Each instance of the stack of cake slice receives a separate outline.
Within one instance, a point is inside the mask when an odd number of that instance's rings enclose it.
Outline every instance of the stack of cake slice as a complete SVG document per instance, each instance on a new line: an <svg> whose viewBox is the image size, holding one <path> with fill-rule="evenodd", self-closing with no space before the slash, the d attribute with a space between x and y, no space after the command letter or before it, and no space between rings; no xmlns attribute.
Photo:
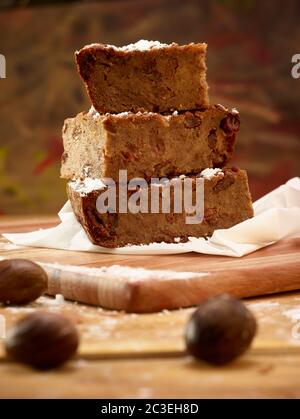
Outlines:
<svg viewBox="0 0 300 419"><path fill-rule="evenodd" d="M153 242L173 242L186 241L190 236L203 237L211 235L215 229L228 228L252 216L253 212L246 172L235 168L224 168L231 159L240 125L239 113L235 110L228 110L220 105L209 106L205 59L206 53L206 44L190 44L185 46L161 44L157 42L140 41L135 44L120 48L109 45L92 44L75 53L79 72L85 83L93 105L90 111L66 120L63 129L64 152L62 158L61 176L68 180L68 195L75 214L93 243L107 247L116 247L131 244L147 244ZM116 185L120 185L120 176L125 170L127 183L137 178L144 179L148 186L146 194L150 203L153 180L164 177L182 182L187 178L191 179L192 193L195 201L197 178L204 178L204 218L200 223L187 224L184 202L180 213L171 206L169 211L152 212L148 211L133 212L116 209L102 213L97 210L97 199L108 187L108 180L114 181ZM160 200L169 185L162 183L159 188ZM126 192L128 200L135 192L132 188ZM174 196L171 190L171 202Z"/></svg>

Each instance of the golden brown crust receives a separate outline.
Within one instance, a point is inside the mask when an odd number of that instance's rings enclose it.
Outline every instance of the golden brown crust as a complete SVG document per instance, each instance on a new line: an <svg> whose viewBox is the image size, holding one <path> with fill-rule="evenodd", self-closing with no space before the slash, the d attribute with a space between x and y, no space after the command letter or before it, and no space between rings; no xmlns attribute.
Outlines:
<svg viewBox="0 0 300 419"><path fill-rule="evenodd" d="M175 110L190 110L207 108L209 104L208 93L208 88L206 80L206 65L205 61L207 45L198 43L180 46L174 43L165 48L153 48L146 50L125 50L102 44L94 44L83 48L75 54L78 71L86 85L87 90L94 107L99 113L117 113L127 111L139 112L137 111L167 112Z"/></svg>
<svg viewBox="0 0 300 419"><path fill-rule="evenodd" d="M223 167L232 157L237 133L239 129L240 122L238 113L231 111L219 106L212 106L204 111L182 112L175 114L165 115L154 113L132 113L103 115L95 117L89 114L81 113L75 118L67 119L63 128L64 152L62 159L62 177L69 179L87 176L97 178L108 177L118 181L119 170L127 170L128 179L136 177L142 177L148 180L152 177L175 176L183 173L188 174L198 173L208 167Z"/></svg>

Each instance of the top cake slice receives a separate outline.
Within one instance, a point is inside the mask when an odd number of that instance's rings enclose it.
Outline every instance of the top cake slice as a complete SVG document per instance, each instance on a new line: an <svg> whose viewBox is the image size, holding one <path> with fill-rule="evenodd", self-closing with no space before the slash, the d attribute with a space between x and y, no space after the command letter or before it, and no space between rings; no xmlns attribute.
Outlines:
<svg viewBox="0 0 300 419"><path fill-rule="evenodd" d="M92 44L85 47L75 54L79 72L86 85L89 96L95 109L100 113L117 113L128 111L171 112L175 110L188 110L205 109L209 106L208 87L206 80L206 65L205 61L207 44L203 43L193 43L181 46L175 43L169 44L163 44L156 41L146 41L142 40L136 43L119 48L111 45L99 44Z"/></svg>

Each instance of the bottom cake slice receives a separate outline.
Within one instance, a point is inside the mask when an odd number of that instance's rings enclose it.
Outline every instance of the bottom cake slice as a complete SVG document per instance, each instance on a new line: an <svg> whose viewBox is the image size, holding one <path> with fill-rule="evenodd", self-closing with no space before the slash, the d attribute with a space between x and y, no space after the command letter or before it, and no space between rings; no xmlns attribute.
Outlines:
<svg viewBox="0 0 300 419"><path fill-rule="evenodd" d="M113 248L128 245L148 244L154 242L163 242L170 243L187 241L189 237L203 237L210 236L217 229L229 228L253 216L253 210L246 172L241 169L206 169L197 176L182 176L170 180L171 185L183 186L186 180L190 180L192 202L198 205L197 187L202 184L204 192L202 207L203 217L202 221L189 225L186 220L192 215L190 207L186 210L185 193L176 194L174 188L166 182L159 184L146 184L144 191L148 207L137 213L120 211L119 206L115 211L111 207L107 213L99 213L99 198L103 193L108 191L108 187L99 179L88 178L81 180L70 181L67 187L68 195L75 215L90 239L96 245ZM155 189L159 191L159 212L150 212L150 199ZM163 213L161 210L162 200L169 192L170 212L166 206ZM127 202L141 188L137 187L133 190L126 191ZM175 205L176 200L180 199L181 213ZM118 187L121 185L116 185L116 203L120 194ZM139 202L135 198L135 203ZM172 181L176 181L173 185Z"/></svg>

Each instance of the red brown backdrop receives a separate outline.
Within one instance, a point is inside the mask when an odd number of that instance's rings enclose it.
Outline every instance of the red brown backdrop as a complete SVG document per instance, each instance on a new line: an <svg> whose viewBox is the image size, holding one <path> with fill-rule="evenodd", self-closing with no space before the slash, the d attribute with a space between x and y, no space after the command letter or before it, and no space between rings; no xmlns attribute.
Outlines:
<svg viewBox="0 0 300 419"><path fill-rule="evenodd" d="M256 198L293 176L299 175L300 139L300 79L293 79L291 75L291 57L300 51L300 4L298 0L273 1L243 0L186 0L128 0L64 4L11 9L0 12L0 53L7 57L7 79L0 79L0 214L43 213L56 213L65 201L64 181L59 179L60 156L62 151L61 130L64 119L90 107L84 88L75 69L73 55L75 50L87 43L100 41L118 45L130 43L142 38L170 42L187 43L193 41L204 41L209 44L208 57L210 93L212 102L238 108L241 112L242 126L234 164L248 170L253 197Z"/></svg>

